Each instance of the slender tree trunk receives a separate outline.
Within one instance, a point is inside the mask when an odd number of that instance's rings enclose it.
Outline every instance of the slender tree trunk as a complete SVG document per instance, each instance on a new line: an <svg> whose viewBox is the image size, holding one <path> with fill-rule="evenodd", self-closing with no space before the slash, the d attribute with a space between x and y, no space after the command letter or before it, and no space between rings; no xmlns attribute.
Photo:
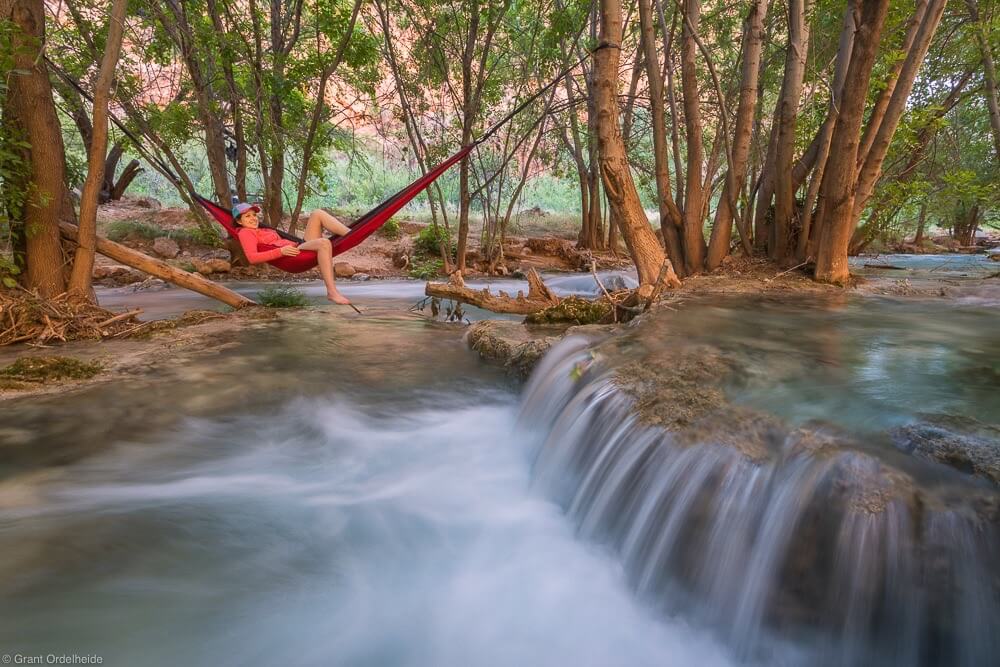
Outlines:
<svg viewBox="0 0 1000 667"><path fill-rule="evenodd" d="M782 95L779 101L780 110L776 151L774 242L769 253L772 258L783 263L790 259L795 204L792 174L794 156L796 124L808 49L809 27L805 19L810 0L789 0L788 22L789 30L789 41L787 46Z"/></svg>
<svg viewBox="0 0 1000 667"><path fill-rule="evenodd" d="M802 224L797 246L796 257L799 262L804 262L815 253L814 244L810 240L813 235L812 222L818 194L829 155L830 143L839 113L841 95L852 53L859 12L857 0L850 0L845 13L838 48L830 102L826 118L818 133L817 154L814 161L815 167L808 189L802 212Z"/></svg>
<svg viewBox="0 0 1000 667"><path fill-rule="evenodd" d="M894 91L905 62L912 50L914 42L928 7L928 0L917 0L914 13L908 21L906 34L903 44L886 80L885 85L871 110L868 114L868 119L861 139L858 162L863 164L871 148Z"/></svg>
<svg viewBox="0 0 1000 667"><path fill-rule="evenodd" d="M673 44L679 12L675 4L672 16L672 22L668 29L663 8L660 0L652 0L656 11L664 38L664 65L667 99L670 109L671 131L671 146L674 164L676 185L676 191L675 204L681 212L684 208L684 191L685 183L680 176L683 172L683 163L681 157L678 124L678 114L674 90L673 67ZM678 234L682 233L683 225L683 213L682 218L678 225ZM683 271L683 264L675 267L678 271Z"/></svg>
<svg viewBox="0 0 1000 667"><path fill-rule="evenodd" d="M923 12L908 52L901 68L891 97L881 117L873 117L869 122L877 124L877 131L873 132L874 137L867 155L859 153L859 173L853 213L855 220L859 219L869 199L881 172L883 163L893 136L905 109L914 81L942 17L947 0L931 0Z"/></svg>
<svg viewBox="0 0 1000 667"><path fill-rule="evenodd" d="M971 19L976 24L974 28L975 34L982 56L984 75L985 92L997 161L1000 162L1000 102L998 96L997 75L990 43L980 18L977 0L966 0Z"/></svg>
<svg viewBox="0 0 1000 667"><path fill-rule="evenodd" d="M745 181L757 99L759 76L764 37L764 22L768 8L769 0L755 0L744 25L744 43L740 93L734 132L733 153L733 173L727 177L716 213L706 261L709 271L718 268L729 252L734 216L732 205L739 193L730 191L730 183L740 184Z"/></svg>
<svg viewBox="0 0 1000 667"><path fill-rule="evenodd" d="M307 133L302 155L302 163L296 188L296 197L289 224L289 232L294 233L297 226L299 216L301 212L305 196L306 184L320 122L325 108L325 100L328 81L339 66L349 45L360 9L363 0L355 0L350 20L332 61L321 73L317 92L317 96Z"/></svg>
<svg viewBox="0 0 1000 667"><path fill-rule="evenodd" d="M105 163L107 154L109 94L120 52L127 6L127 0L114 0L111 7L104 56L101 64L94 94L92 132L88 158L88 171L81 195L77 245L68 287L70 292L88 299L92 298L92 276L95 257L97 207L99 194L103 184Z"/></svg>
<svg viewBox="0 0 1000 667"><path fill-rule="evenodd" d="M644 69L645 57L640 39L640 42L633 63L629 87L626 99L622 122L622 132L627 151L631 146L632 124L633 126L635 104L639 82Z"/></svg>
<svg viewBox="0 0 1000 667"><path fill-rule="evenodd" d="M669 150L666 138L666 123L663 93L663 84L657 56L654 24L650 0L638 0L638 6L641 34L641 41L646 64L646 71L649 89L654 150L655 174L660 225L666 251L677 271L684 267L684 258L678 230L682 223L681 214L672 196L672 189L669 171Z"/></svg>
<svg viewBox="0 0 1000 667"><path fill-rule="evenodd" d="M682 41L681 60L683 100L687 140L687 165L683 236L684 244L685 270L688 275L701 272L704 267L704 259L706 248L703 229L703 217L704 195L702 179L703 159L703 147L696 59L698 47L693 33L699 29L700 11L700 0L684 0L684 11L685 17L682 27Z"/></svg>
<svg viewBox="0 0 1000 667"><path fill-rule="evenodd" d="M58 226L64 191L65 156L61 132L48 75L41 54L44 42L45 13L43 0L0 0L0 18L10 20L17 28L12 40L15 67L23 73L9 78L8 106L4 115L10 115L14 125L22 130L28 145L26 152L29 167L28 196L23 212L26 260L25 287L37 290L42 297L53 297L65 291L65 281L63 273L63 256Z"/></svg>
<svg viewBox="0 0 1000 667"><path fill-rule="evenodd" d="M921 203L917 227L913 243L918 247L922 246L926 220L927 208L926 200L921 202Z"/></svg>
<svg viewBox="0 0 1000 667"><path fill-rule="evenodd" d="M636 266L640 284L652 284L656 282L666 257L648 222L633 181L619 128L617 98L620 46L622 35L621 6L620 0L601 0L601 43L610 45L595 54L595 79L598 139L601 173L612 217L620 222L622 235ZM680 284L672 270L668 270L666 279L669 284Z"/></svg>
<svg viewBox="0 0 1000 667"><path fill-rule="evenodd" d="M846 284L850 278L847 261L847 252L855 221L853 213L857 173L856 166L861 124L873 66L890 0L861 0L861 14L845 85L840 114L831 142L830 156L819 195L825 200L822 216L817 219L820 233L815 278L823 282Z"/></svg>

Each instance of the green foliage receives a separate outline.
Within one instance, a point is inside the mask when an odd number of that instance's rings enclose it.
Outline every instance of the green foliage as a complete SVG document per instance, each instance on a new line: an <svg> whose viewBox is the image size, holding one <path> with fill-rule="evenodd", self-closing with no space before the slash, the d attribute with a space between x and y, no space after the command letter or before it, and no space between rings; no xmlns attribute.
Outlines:
<svg viewBox="0 0 1000 667"><path fill-rule="evenodd" d="M0 255L0 284L7 288L14 288L17 284L17 276L21 273L21 269L14 260Z"/></svg>
<svg viewBox="0 0 1000 667"><path fill-rule="evenodd" d="M443 243L453 253L455 250L449 230L441 225L428 225L419 232L414 242L414 248L417 253L432 256L441 254L440 247Z"/></svg>
<svg viewBox="0 0 1000 667"><path fill-rule="evenodd" d="M16 381L41 383L52 380L75 379L89 379L104 370L100 364L82 361L73 358L56 356L48 357L42 357L24 357L7 366L0 369L0 377Z"/></svg>
<svg viewBox="0 0 1000 667"><path fill-rule="evenodd" d="M20 274L23 268L23 257L14 251L25 234L22 224L24 208L29 196L27 151L31 148L20 129L5 121L0 121L0 238L5 246L0 251L0 282L7 287L13 287L18 280L14 277ZM9 92L9 79L20 74L14 67L15 48L12 41L18 27L5 19L0 21L0 109L5 108Z"/></svg>
<svg viewBox="0 0 1000 667"><path fill-rule="evenodd" d="M120 220L112 222L108 225L105 231L106 238L116 242L121 242L127 239L139 239L152 240L156 238L169 235L164 229L158 226L136 220Z"/></svg>
<svg viewBox="0 0 1000 667"><path fill-rule="evenodd" d="M399 222L395 218L391 218L380 228L379 233L386 239L395 240L401 237L401 228Z"/></svg>
<svg viewBox="0 0 1000 667"><path fill-rule="evenodd" d="M442 259L426 258L415 258L410 266L409 277L420 280L429 280L441 274L444 268Z"/></svg>
<svg viewBox="0 0 1000 667"><path fill-rule="evenodd" d="M293 308L308 306L308 300L305 294L295 287L280 285L266 287L257 294L258 301L263 305L270 308Z"/></svg>
<svg viewBox="0 0 1000 667"><path fill-rule="evenodd" d="M602 299L593 301L574 296L570 296L564 299L557 304L536 313L529 314L525 321L531 324L546 324L569 323L579 325L599 323L610 319L612 312L612 306L608 300Z"/></svg>
<svg viewBox="0 0 1000 667"><path fill-rule="evenodd" d="M222 240L218 233L213 227L206 225L199 225L172 232L167 235L178 241L184 240L197 245L212 247L221 247L223 244Z"/></svg>

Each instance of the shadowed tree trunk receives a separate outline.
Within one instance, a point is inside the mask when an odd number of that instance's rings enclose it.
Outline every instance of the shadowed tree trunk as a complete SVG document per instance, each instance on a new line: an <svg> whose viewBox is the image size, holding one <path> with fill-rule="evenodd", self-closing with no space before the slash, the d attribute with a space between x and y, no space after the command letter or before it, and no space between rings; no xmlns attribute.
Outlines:
<svg viewBox="0 0 1000 667"><path fill-rule="evenodd" d="M734 139L732 148L733 174L727 177L716 213L706 261L708 270L717 269L728 254L731 241L734 216L732 205L739 193L730 191L730 183L736 184L737 191L746 177L747 164L753 128L753 119L756 108L759 76L764 36L764 21L770 0L755 0L744 26L745 42L741 76L740 95L734 131Z"/></svg>
<svg viewBox="0 0 1000 667"><path fill-rule="evenodd" d="M873 66L888 8L889 0L861 0L861 14L845 85L839 117L831 142L830 156L819 195L825 200L822 215L817 219L819 238L815 278L820 281L845 285L849 279L848 248L855 221L853 213L857 173L857 161L861 124Z"/></svg>
<svg viewBox="0 0 1000 667"><path fill-rule="evenodd" d="M670 158L666 135L666 123L663 93L663 85L656 46L654 24L650 0L638 0L638 5L641 33L641 40L645 61L649 90L654 150L656 188L661 230L667 254L678 271L684 267L683 253L678 230L682 224L681 214L672 196L668 163Z"/></svg>
<svg viewBox="0 0 1000 667"><path fill-rule="evenodd" d="M859 219L879 177L890 143L904 111L918 71L942 17L947 0L931 0L926 6L920 6L914 18L920 17L912 38L908 40L908 52L898 73L891 97L880 117L873 116L868 124L877 128L869 133L875 136L867 153L859 153L859 174L853 212L855 220Z"/></svg>
<svg viewBox="0 0 1000 667"><path fill-rule="evenodd" d="M9 77L9 94L4 114L5 120L22 133L28 145L25 154L28 166L27 183L28 198L24 205L21 218L26 260L25 287L37 290L42 297L53 297L65 291L62 248L60 243L59 218L63 206L65 163L64 146L49 79L41 53L44 42L44 0L0 0L0 18L10 20L17 28L13 37L14 68L20 71Z"/></svg>
<svg viewBox="0 0 1000 667"><path fill-rule="evenodd" d="M631 175L619 126L617 96L622 25L620 0L601 0L601 24L600 43L608 46L595 53L594 77L598 140L601 172L611 214L620 223L622 235L636 266L640 284L655 284L666 257L646 217ZM668 269L665 279L669 284L680 284L672 269Z"/></svg>
<svg viewBox="0 0 1000 667"><path fill-rule="evenodd" d="M984 71L984 78L985 92L994 144L996 160L1000 161L1000 101L998 101L997 76L990 43L985 32L985 28L980 21L979 9L977 0L966 0L971 19L974 23L975 36L981 52Z"/></svg>
<svg viewBox="0 0 1000 667"><path fill-rule="evenodd" d="M839 113L842 92L853 48L859 9L857 0L850 0L845 13L838 48L829 107L826 118L817 135L816 143L817 151L812 179L810 181L801 215L802 223L796 251L796 259L800 262L804 262L815 253L815 243L811 241L814 212L827 161L829 157L830 144Z"/></svg>
<svg viewBox="0 0 1000 667"><path fill-rule="evenodd" d="M681 65L683 100L687 141L687 162L683 238L686 274L698 273L703 270L706 247L703 230L704 193L702 180L703 158L703 146L696 59L698 49L694 33L698 30L700 17L700 0L685 0L682 33Z"/></svg>
<svg viewBox="0 0 1000 667"><path fill-rule="evenodd" d="M95 257L96 231L96 222L99 193L103 186L105 165L107 154L109 94L118 60L122 40L127 0L114 0L111 9L104 55L100 68L94 95L91 141L89 146L88 171L81 195L77 245L68 286L70 292L85 298L92 298L92 276Z"/></svg>
<svg viewBox="0 0 1000 667"><path fill-rule="evenodd" d="M809 27L805 18L809 8L809 0L788 0L788 26L789 34L781 99L780 97L775 159L775 206L770 256L781 263L790 259L795 205L792 175L794 155L796 124L805 70L809 36Z"/></svg>

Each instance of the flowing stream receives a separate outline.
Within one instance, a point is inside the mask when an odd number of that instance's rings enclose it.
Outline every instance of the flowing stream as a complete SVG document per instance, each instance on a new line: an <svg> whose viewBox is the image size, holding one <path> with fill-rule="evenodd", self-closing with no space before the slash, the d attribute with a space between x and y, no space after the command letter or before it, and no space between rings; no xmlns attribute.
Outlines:
<svg viewBox="0 0 1000 667"><path fill-rule="evenodd" d="M982 507L997 499L995 487L977 477L905 455L884 435L934 411L997 423L1000 318L995 309L935 302L848 298L836 303L755 301L715 298L689 303L659 328L628 334L623 351L594 356L587 340L567 340L544 360L544 369L524 391L464 348L462 327L428 321L406 310L421 297L412 282L348 284L347 295L366 306L365 317L326 308L244 328L213 351L124 380L65 394L8 400L0 413L0 652L8 654L97 654L109 665L543 665L916 664L983 664L999 653L996 517L984 520ZM735 449L706 441L683 447L635 420L609 374L616 366L694 341L740 359L740 380L724 387L726 398L739 408L775 414L784 429L765 458L751 462ZM102 294L103 303L144 306L156 316L204 305L177 290L135 295L119 290ZM818 417L843 430L845 442L822 451L792 446L793 429L811 428ZM560 290L590 292L588 281L568 275ZM851 512L845 498L868 502L868 512Z"/></svg>

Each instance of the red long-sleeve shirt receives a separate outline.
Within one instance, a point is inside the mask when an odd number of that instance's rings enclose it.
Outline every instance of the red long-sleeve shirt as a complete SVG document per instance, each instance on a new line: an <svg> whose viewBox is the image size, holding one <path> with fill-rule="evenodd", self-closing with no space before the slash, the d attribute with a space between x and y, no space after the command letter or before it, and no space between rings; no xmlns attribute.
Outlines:
<svg viewBox="0 0 1000 667"><path fill-rule="evenodd" d="M280 248L284 246L297 246L295 242L281 238L274 230L258 228L241 228L237 233L242 248L249 262L254 264L272 261L282 256ZM258 246L272 246L272 249L260 251Z"/></svg>

